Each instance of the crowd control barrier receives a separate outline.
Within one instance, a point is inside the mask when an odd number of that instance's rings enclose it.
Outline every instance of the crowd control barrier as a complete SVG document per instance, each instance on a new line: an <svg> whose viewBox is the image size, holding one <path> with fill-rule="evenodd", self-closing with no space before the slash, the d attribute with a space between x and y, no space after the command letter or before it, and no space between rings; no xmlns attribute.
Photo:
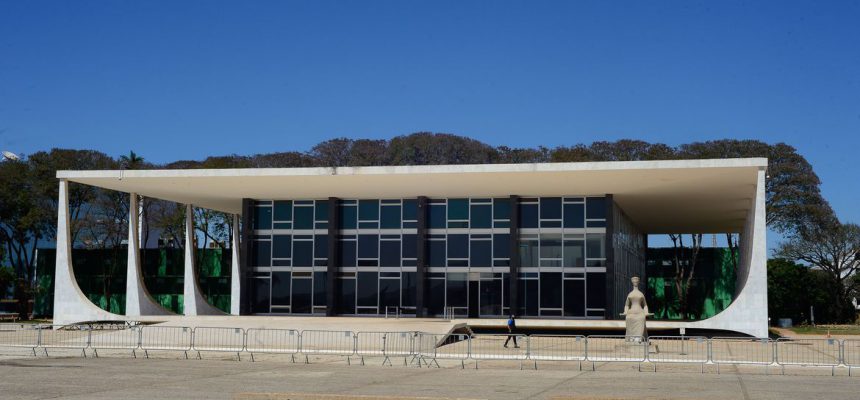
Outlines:
<svg viewBox="0 0 860 400"><path fill-rule="evenodd" d="M860 340L856 339L845 339L842 343L842 360L844 365L848 368L849 376L851 376L853 367L860 367Z"/></svg>
<svg viewBox="0 0 860 400"><path fill-rule="evenodd" d="M44 351L47 357L49 348L58 349L80 349L83 357L86 357L86 349L89 345L90 334L91 330L89 326L83 325L66 326L52 325L41 325L39 328L39 345Z"/></svg>
<svg viewBox="0 0 860 400"><path fill-rule="evenodd" d="M188 357L188 351L191 351L193 338L192 328L186 327L158 326L143 326L140 331L140 348L144 351L145 357L149 357L149 351L180 351L184 353L186 360Z"/></svg>
<svg viewBox="0 0 860 400"><path fill-rule="evenodd" d="M587 341L585 336L547 335L530 335L528 344L529 346L529 353L528 358L533 361L536 370L538 361L578 361L580 371L582 368L582 361L586 361Z"/></svg>
<svg viewBox="0 0 860 400"><path fill-rule="evenodd" d="M470 358L475 361L475 368L477 369L480 360L518 360L522 370L522 362L528 358L529 340L527 336L518 334L479 334L470 336L469 342Z"/></svg>
<svg viewBox="0 0 860 400"><path fill-rule="evenodd" d="M704 365L709 362L709 347L707 338L703 337L693 337L683 336L679 337L661 336L655 336L648 339L649 344L647 354L648 361L654 363L655 373L657 368L657 363L696 363L700 364L702 373L704 373Z"/></svg>
<svg viewBox="0 0 860 400"><path fill-rule="evenodd" d="M118 327L113 329L95 330L90 331L90 342L89 346L93 351L93 356L98 357L98 350L102 349L125 350L131 351L133 356L136 358L136 351L140 346L140 327L135 326L129 327Z"/></svg>
<svg viewBox="0 0 860 400"><path fill-rule="evenodd" d="M419 367L423 364L427 366L434 364L439 368L438 359L442 359L459 360L462 368L465 368L465 360L468 359L471 353L470 346L470 336L465 334L439 334L419 333L416 339L416 348L418 365Z"/></svg>
<svg viewBox="0 0 860 400"><path fill-rule="evenodd" d="M361 357L362 366L364 363L364 357L383 357L383 365L387 364L392 366L391 357L404 357L404 365L408 365L408 358L413 355L413 332L356 332L356 355Z"/></svg>
<svg viewBox="0 0 860 400"><path fill-rule="evenodd" d="M646 339L640 336L620 336L596 335L587 337L587 360L592 363L592 369L596 370L595 362L637 362L641 371L641 363L646 361L647 356L646 352L648 347Z"/></svg>
<svg viewBox="0 0 860 400"><path fill-rule="evenodd" d="M236 353L239 360L241 360L241 353L244 349L245 343L245 331L241 328L215 327L195 327L193 331L192 349L197 352L197 358L202 359L201 352L206 351Z"/></svg>
<svg viewBox="0 0 860 400"><path fill-rule="evenodd" d="M292 362L295 362L295 355L300 352L301 337L299 331L290 329L263 329L251 328L246 330L245 346L246 350L250 355L253 362L254 360L254 353L283 354L290 354Z"/></svg>
<svg viewBox="0 0 860 400"><path fill-rule="evenodd" d="M351 331L302 330L301 335L301 353L305 355L305 362L309 363L308 355L330 355L343 356L347 358L347 362L351 365L351 359L355 354L355 334Z"/></svg>
<svg viewBox="0 0 860 400"><path fill-rule="evenodd" d="M0 327L0 347L19 348L28 348L32 350L33 356L36 356L36 349L39 345L39 337L40 331L37 326L26 326L18 324L14 325L10 324L2 324Z"/></svg>
<svg viewBox="0 0 860 400"><path fill-rule="evenodd" d="M841 364L841 343L836 339L797 339L781 338L776 341L776 362L782 367L783 375L785 365L794 365L827 367L831 368L832 375L835 375L835 367Z"/></svg>

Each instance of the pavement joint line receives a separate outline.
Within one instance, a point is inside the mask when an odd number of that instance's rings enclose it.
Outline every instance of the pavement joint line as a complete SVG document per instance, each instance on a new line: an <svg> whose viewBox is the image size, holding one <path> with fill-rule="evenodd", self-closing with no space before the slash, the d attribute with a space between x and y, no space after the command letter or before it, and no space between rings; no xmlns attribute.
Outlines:
<svg viewBox="0 0 860 400"><path fill-rule="evenodd" d="M744 382L741 375L737 373L736 377L741 390L745 400L750 400L750 397L748 391Z"/></svg>
<svg viewBox="0 0 860 400"><path fill-rule="evenodd" d="M559 387L562 385L572 381L583 375L587 371L577 371L574 375L568 378L562 380L556 384L550 387L536 393L528 397L533 399L538 397Z"/></svg>

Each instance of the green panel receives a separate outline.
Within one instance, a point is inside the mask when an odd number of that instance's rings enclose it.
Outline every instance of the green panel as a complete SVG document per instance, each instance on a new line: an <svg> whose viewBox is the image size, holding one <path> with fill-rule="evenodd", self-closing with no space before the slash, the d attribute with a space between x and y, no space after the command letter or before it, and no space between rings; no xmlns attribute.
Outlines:
<svg viewBox="0 0 860 400"><path fill-rule="evenodd" d="M681 315L681 309L675 282L675 269L672 263L674 251L672 248L648 248L647 289L646 295L650 311L654 313L654 319L671 320L700 320L710 318L727 308L732 301L735 289L736 273L730 250L726 248L702 248L699 253L694 275L688 295L687 316Z"/></svg>

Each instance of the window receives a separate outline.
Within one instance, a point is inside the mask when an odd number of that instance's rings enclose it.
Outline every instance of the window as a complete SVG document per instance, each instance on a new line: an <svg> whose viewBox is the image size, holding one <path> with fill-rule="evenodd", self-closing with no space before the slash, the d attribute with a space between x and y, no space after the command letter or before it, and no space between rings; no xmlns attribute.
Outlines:
<svg viewBox="0 0 860 400"><path fill-rule="evenodd" d="M379 200L359 200L359 221L379 221Z"/></svg>
<svg viewBox="0 0 860 400"><path fill-rule="evenodd" d="M449 234L447 238L448 248L448 259L464 258L468 258L469 248L469 235L465 234Z"/></svg>
<svg viewBox="0 0 860 400"><path fill-rule="evenodd" d="M308 267L313 266L313 240L303 240L301 241L293 241L293 266L306 266Z"/></svg>
<svg viewBox="0 0 860 400"><path fill-rule="evenodd" d="M540 275L540 292L541 308L562 308L562 273L546 273L542 272Z"/></svg>
<svg viewBox="0 0 860 400"><path fill-rule="evenodd" d="M292 243L290 235L273 235L273 239L272 246L273 246L272 255L273 258L291 258L291 251Z"/></svg>
<svg viewBox="0 0 860 400"><path fill-rule="evenodd" d="M380 267L397 267L401 266L401 258L400 254L401 248L401 242L398 240L384 240L380 242Z"/></svg>
<svg viewBox="0 0 860 400"><path fill-rule="evenodd" d="M292 221L292 201L274 201L274 214L273 216L275 221Z"/></svg>
<svg viewBox="0 0 860 400"><path fill-rule="evenodd" d="M381 229L401 229L401 206L389 206L383 205L381 208Z"/></svg>
<svg viewBox="0 0 860 400"><path fill-rule="evenodd" d="M294 208L294 229L300 230L301 229L309 230L314 228L313 224L314 220L314 207L305 206L299 207L298 206Z"/></svg>
<svg viewBox="0 0 860 400"><path fill-rule="evenodd" d="M551 197L549 198L540 198L540 218L543 220L549 219L556 220L562 218L561 205L561 197Z"/></svg>
<svg viewBox="0 0 860 400"><path fill-rule="evenodd" d="M358 258L378 258L379 235L358 235Z"/></svg>
<svg viewBox="0 0 860 400"><path fill-rule="evenodd" d="M428 224L430 229L444 229L447 227L446 212L446 206L443 204L433 204L429 206L429 213Z"/></svg>
<svg viewBox="0 0 860 400"><path fill-rule="evenodd" d="M564 228L585 228L585 217L584 213L585 209L583 204L564 204Z"/></svg>
<svg viewBox="0 0 860 400"><path fill-rule="evenodd" d="M272 275L271 301L272 305L277 305L286 306L290 305L290 272L273 272Z"/></svg>
<svg viewBox="0 0 860 400"><path fill-rule="evenodd" d="M254 207L254 230L267 230L271 229L272 223L272 207Z"/></svg>
<svg viewBox="0 0 860 400"><path fill-rule="evenodd" d="M491 255L492 249L492 241L488 240L471 240L470 245L470 258L469 267L492 267L492 259Z"/></svg>
<svg viewBox="0 0 860 400"><path fill-rule="evenodd" d="M253 266L262 267L267 267L271 266L271 247L272 241L266 241L256 240L252 242L252 262Z"/></svg>
<svg viewBox="0 0 860 400"><path fill-rule="evenodd" d="M492 228L492 206L488 204L489 205L472 205L470 215L470 227L474 229L483 229Z"/></svg>
<svg viewBox="0 0 860 400"><path fill-rule="evenodd" d="M606 219L606 199L603 197L587 197L586 200L586 210L588 219Z"/></svg>
<svg viewBox="0 0 860 400"><path fill-rule="evenodd" d="M468 303L468 288L467 273L447 273L447 307L467 307Z"/></svg>
<svg viewBox="0 0 860 400"><path fill-rule="evenodd" d="M539 228L538 219L538 204L520 204L519 208L520 212L520 228Z"/></svg>
<svg viewBox="0 0 860 400"><path fill-rule="evenodd" d="M378 300L378 272L357 272L357 306L361 307L365 306L376 307Z"/></svg>

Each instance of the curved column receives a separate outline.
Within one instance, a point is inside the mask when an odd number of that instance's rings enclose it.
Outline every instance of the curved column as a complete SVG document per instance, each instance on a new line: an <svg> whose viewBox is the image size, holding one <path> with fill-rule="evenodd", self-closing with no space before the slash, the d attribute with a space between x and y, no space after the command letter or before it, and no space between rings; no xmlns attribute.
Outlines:
<svg viewBox="0 0 860 400"><path fill-rule="evenodd" d="M232 221L231 262L231 315L240 315L241 286L240 263L240 245L239 214L233 214Z"/></svg>
<svg viewBox="0 0 860 400"><path fill-rule="evenodd" d="M137 193L130 193L129 216L128 256L127 267L126 292L126 316L161 315L170 315L174 314L159 305L147 290L144 282L140 259L140 238L139 234L140 230L140 219L138 197Z"/></svg>
<svg viewBox="0 0 860 400"><path fill-rule="evenodd" d="M56 257L54 283L54 324L65 325L80 322L106 320L125 320L124 316L108 312L93 304L83 293L76 281L71 258L72 245L70 232L68 186L68 181L60 180L59 184L58 207L58 217L56 239Z"/></svg>
<svg viewBox="0 0 860 400"><path fill-rule="evenodd" d="M222 315L226 313L209 304L203 295L198 283L196 265L193 214L193 207L189 203L186 207L185 253L184 290L184 315L188 316L203 315Z"/></svg>
<svg viewBox="0 0 860 400"><path fill-rule="evenodd" d="M744 333L757 337L768 337L767 273L766 265L767 257L765 199L765 169L761 168L758 172L757 186L752 206L748 214L740 240L740 257L737 274L737 289L735 299L725 310L710 318L701 321L691 322L686 326L690 328L700 328L730 330Z"/></svg>

